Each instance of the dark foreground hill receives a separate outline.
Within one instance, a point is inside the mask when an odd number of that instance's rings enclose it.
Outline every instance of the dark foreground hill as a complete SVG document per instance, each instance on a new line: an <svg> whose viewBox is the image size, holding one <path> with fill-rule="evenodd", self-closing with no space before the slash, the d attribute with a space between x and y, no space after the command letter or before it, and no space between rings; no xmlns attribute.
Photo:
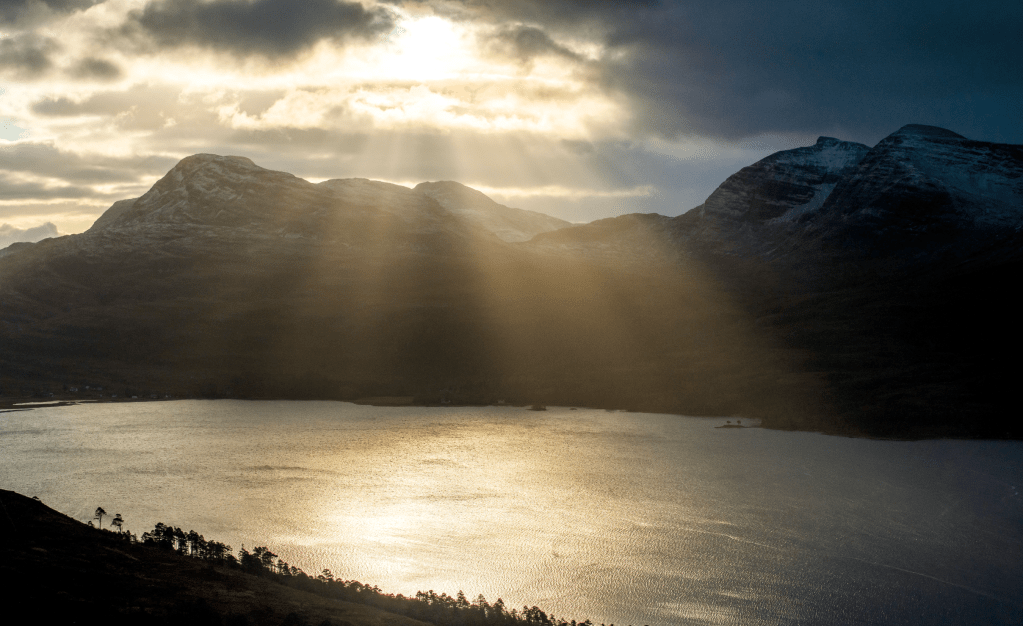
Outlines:
<svg viewBox="0 0 1023 626"><path fill-rule="evenodd" d="M909 125L871 147L825 137L805 148L776 153L734 174L700 206L676 218L632 215L574 227L499 205L456 183L428 183L412 189L364 180L332 180L317 185L234 156L195 155L180 162L142 198L117 203L86 233L0 250L0 395L42 395L100 386L106 395L353 399L411 395L418 403L540 403L763 418L765 426L884 437L1021 437L1023 430L1001 418L1015 407L1014 367L1004 358L1023 347L1015 317L1013 285L1023 265L1023 147L971 141L941 128Z"/></svg>
<svg viewBox="0 0 1023 626"><path fill-rule="evenodd" d="M460 626L574 626L578 623L549 616L537 607L507 608L500 598L490 604L481 595L470 603L460 591L457 598L431 591L417 593L415 597L387 594L378 588L336 578L327 569L314 577L288 566L262 547L250 553L242 549L237 560L228 546L160 524L140 542L134 535L97 529L56 512L35 499L0 488L0 574L8 611L26 622L48 624L171 626L419 626L456 624ZM589 626L589 619L577 626Z"/></svg>
<svg viewBox="0 0 1023 626"><path fill-rule="evenodd" d="M333 624L415 626L422 622L356 603L334 600L279 584L271 579L225 566L217 566L167 550L128 543L121 535L90 527L50 509L42 503L10 491L0 490L2 540L0 544L0 580L4 581L3 594L10 610L19 613L22 619L42 624L153 624L281 624L293 613L305 623L316 625L328 620Z"/></svg>

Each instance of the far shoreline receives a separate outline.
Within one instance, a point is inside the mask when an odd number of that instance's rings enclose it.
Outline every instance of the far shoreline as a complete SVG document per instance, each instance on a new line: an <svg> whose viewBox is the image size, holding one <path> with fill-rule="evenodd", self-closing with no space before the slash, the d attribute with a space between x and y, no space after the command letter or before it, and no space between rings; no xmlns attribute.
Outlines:
<svg viewBox="0 0 1023 626"><path fill-rule="evenodd" d="M28 411L43 408L56 408L89 404L116 404L185 401L209 401L228 400L248 402L335 402L363 406L404 408L516 408L533 413L539 410L533 407L543 406L543 411L550 409L560 409L568 411L586 410L619 413L665 415L706 420L726 420L726 423L714 428L770 428L763 425L763 419L746 417L707 415L696 415L674 412L645 411L622 408L615 409L591 406L547 405L524 402L472 403L440 402L415 402L413 396L383 396L358 398L354 400L299 398L257 398L235 397L210 398L196 397L128 398L93 397L89 398L65 396L47 400L31 397L0 398L0 413ZM749 421L749 425L732 424L730 420Z"/></svg>
<svg viewBox="0 0 1023 626"><path fill-rule="evenodd" d="M750 421L750 425L723 424L714 428L737 429L755 428L775 431L815 433L830 436L881 441L967 440L1000 441L1012 441L1017 440L994 437L971 437L938 432L923 432L915 431L884 436L838 428L830 429L818 427L814 428L800 428L781 423L774 423L770 418L730 415L696 414L673 411L640 410L628 408L611 408L600 406L548 404L518 400L503 403L437 402L416 401L414 396L377 396L352 399L324 398L262 397L202 397L198 396L132 397L85 396L64 393L48 398L33 396L0 397L0 413L27 411L36 408L54 408L84 404L113 404L194 400L202 401L231 400L251 402L274 401L305 402L340 402L363 406L406 408L502 407L514 407L526 410L535 405L572 410L582 409L599 411L633 413L645 413L704 419L737 420Z"/></svg>

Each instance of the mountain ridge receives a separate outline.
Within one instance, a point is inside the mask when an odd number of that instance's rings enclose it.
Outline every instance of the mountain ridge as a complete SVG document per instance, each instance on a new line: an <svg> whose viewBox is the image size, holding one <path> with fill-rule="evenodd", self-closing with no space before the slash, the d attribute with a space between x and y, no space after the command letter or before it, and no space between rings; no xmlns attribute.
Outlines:
<svg viewBox="0 0 1023 626"><path fill-rule="evenodd" d="M503 206L456 182L424 183L414 189L362 179L334 179L317 184L237 158L202 155L186 158L140 198L115 203L88 233L21 246L0 257L0 333L8 347L0 389L52 388L53 383L89 377L129 388L171 389L181 395L337 398L413 395L419 403L515 401L764 418L765 426L876 436L1023 436L992 418L1011 404L1009 375L992 364L985 347L1000 344L1023 349L1006 311L1011 310L1003 284L1023 266L1023 146L981 143L938 128L908 124L872 147L822 136L814 145L772 154L729 177L701 206L677 217L638 214L566 226Z"/></svg>

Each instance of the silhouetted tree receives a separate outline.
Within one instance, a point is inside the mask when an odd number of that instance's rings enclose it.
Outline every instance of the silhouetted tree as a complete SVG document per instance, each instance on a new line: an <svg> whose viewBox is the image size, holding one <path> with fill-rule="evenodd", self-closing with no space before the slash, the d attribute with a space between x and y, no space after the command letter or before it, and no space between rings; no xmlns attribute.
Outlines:
<svg viewBox="0 0 1023 626"><path fill-rule="evenodd" d="M201 556L201 548L205 543L204 537L193 530L191 530L187 533L186 537L189 547L189 554L192 556Z"/></svg>
<svg viewBox="0 0 1023 626"><path fill-rule="evenodd" d="M270 572L274 572L274 559L276 559L278 555L272 553L266 546L254 548L253 555L256 559L260 568Z"/></svg>
<svg viewBox="0 0 1023 626"><path fill-rule="evenodd" d="M102 507L98 507L94 513L94 517L98 519L98 527L102 529L102 517L108 514L106 512Z"/></svg>
<svg viewBox="0 0 1023 626"><path fill-rule="evenodd" d="M176 549L180 554L187 555L188 553L188 541L185 533L178 527L174 527L171 531L171 535L172 547Z"/></svg>
<svg viewBox="0 0 1023 626"><path fill-rule="evenodd" d="M116 513L112 521L111 525L117 528L117 532L121 533L123 523L123 519L120 513Z"/></svg>

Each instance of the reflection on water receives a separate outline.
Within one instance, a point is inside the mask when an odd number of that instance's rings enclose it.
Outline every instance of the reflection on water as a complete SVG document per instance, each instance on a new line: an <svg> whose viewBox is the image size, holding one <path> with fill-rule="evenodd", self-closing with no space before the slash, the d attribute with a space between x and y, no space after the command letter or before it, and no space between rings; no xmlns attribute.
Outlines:
<svg viewBox="0 0 1023 626"><path fill-rule="evenodd" d="M569 409L364 407L332 402L181 401L44 408L0 415L0 486L39 497L50 506L86 521L98 505L124 516L127 527L140 534L160 520L239 547L263 545L311 574L327 566L340 576L409 595L422 590L503 598L509 607L535 604L561 617L622 624L915 623L1017 623L1023 620L1023 444L1016 442L883 442L751 429L715 429L723 420Z"/></svg>

